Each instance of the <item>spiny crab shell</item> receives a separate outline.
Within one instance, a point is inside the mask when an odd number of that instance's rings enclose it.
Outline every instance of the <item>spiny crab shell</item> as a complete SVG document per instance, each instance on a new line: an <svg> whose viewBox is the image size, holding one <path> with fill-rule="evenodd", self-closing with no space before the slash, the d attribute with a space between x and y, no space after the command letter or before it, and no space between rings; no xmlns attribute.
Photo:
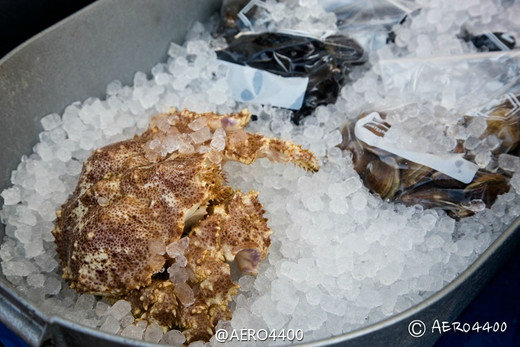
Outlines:
<svg viewBox="0 0 520 347"><path fill-rule="evenodd" d="M227 159L249 164L259 158L265 157L277 162L291 162L315 173L319 168L318 161L312 153L291 142L246 132L242 129L250 120L251 114L247 111L224 116L213 113L198 114L184 110L158 115L153 118L148 129L142 135L95 150L85 162L76 189L60 211L53 230L64 278L78 292L105 296L112 300L127 299L132 305L133 314L138 318L157 323L166 328L177 327L183 330L188 342L209 339L213 334L218 320L232 318L228 304L239 287L231 280L229 262L236 259L238 267L245 273L255 274L258 264L267 255L271 234L257 192L243 193L226 185L221 166Z"/></svg>

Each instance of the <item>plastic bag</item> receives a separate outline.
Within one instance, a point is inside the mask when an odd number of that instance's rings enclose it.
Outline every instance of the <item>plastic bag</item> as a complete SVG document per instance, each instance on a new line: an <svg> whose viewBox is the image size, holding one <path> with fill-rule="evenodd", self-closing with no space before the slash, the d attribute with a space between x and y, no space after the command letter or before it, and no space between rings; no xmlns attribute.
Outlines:
<svg viewBox="0 0 520 347"><path fill-rule="evenodd" d="M341 35L330 36L322 40L310 37L278 32L279 33L240 34L232 40L227 48L217 51L218 58L232 63L249 66L286 77L308 77L309 79L302 108L293 114L292 120L297 123L318 106L335 102L341 88L348 80L348 74L352 65L364 64L367 58L363 48L354 40Z"/></svg>
<svg viewBox="0 0 520 347"><path fill-rule="evenodd" d="M387 42L393 26L402 23L409 14L419 9L418 5L412 0L327 0L320 2L326 10L330 11L335 13L338 19L337 24L340 33L347 34L355 39L368 51L374 51L384 46Z"/></svg>
<svg viewBox="0 0 520 347"><path fill-rule="evenodd" d="M392 126L386 120L388 114L374 112L361 114L357 120L346 123L342 129L343 141L339 148L352 152L354 167L368 189L385 200L411 205L419 204L426 208L439 208L445 210L453 218L458 219L469 216L491 206L500 195L510 191L509 181L514 171L520 171L520 110L519 93L504 96L472 115L461 117L461 126L472 127L472 122L485 122L480 138L475 139L470 136L463 140L459 139L455 148L451 153L440 154L424 153L417 149L401 148L388 140L385 147L385 138ZM400 112L420 107L415 105L409 105L390 112ZM490 157L483 163L476 157L482 153Z"/></svg>
<svg viewBox="0 0 520 347"><path fill-rule="evenodd" d="M375 67L381 72L383 85L387 97L407 98L407 102L416 102L419 96L423 99L438 104L449 109L453 108L462 113L466 110L480 106L483 100L488 100L501 95L518 83L520 76L520 51L510 51L506 52L493 52L469 54L465 55L424 58L408 58L380 60Z"/></svg>
<svg viewBox="0 0 520 347"><path fill-rule="evenodd" d="M471 42L476 47L479 52L496 51L508 51L515 48L516 43L516 39L511 35L506 33L500 32L486 32L482 34L478 35L474 35L470 33L464 28L461 33L457 37L467 42Z"/></svg>
<svg viewBox="0 0 520 347"><path fill-rule="evenodd" d="M491 147L491 152L495 157L503 153L512 153L517 156L520 156L520 85L519 85L506 94L490 102L486 106L468 112L466 118L466 123L469 125L481 119L485 119L486 123L486 129L481 138L487 138L491 137L495 145ZM471 147L476 148L479 144L472 144Z"/></svg>
<svg viewBox="0 0 520 347"><path fill-rule="evenodd" d="M223 0L220 12L220 22L213 35L218 36L222 35L228 41L230 40L241 31L247 29L251 29L251 23L246 14L253 14L256 10L255 6L263 6L262 1L240 0Z"/></svg>
<svg viewBox="0 0 520 347"><path fill-rule="evenodd" d="M334 12L338 19L338 28L342 29L367 30L379 27L390 30L393 25L398 24L411 12L419 8L414 1L406 0L326 0L320 2L326 10Z"/></svg>

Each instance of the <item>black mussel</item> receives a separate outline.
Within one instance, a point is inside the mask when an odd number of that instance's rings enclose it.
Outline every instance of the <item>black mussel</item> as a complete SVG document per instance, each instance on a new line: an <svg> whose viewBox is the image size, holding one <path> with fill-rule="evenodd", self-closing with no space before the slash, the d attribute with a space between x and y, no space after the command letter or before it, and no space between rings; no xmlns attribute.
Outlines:
<svg viewBox="0 0 520 347"><path fill-rule="evenodd" d="M438 171L432 170L432 172L430 178L435 185L440 188L447 189L462 189L468 185L455 179L443 173Z"/></svg>
<svg viewBox="0 0 520 347"><path fill-rule="evenodd" d="M499 195L503 194L508 192L510 188L507 179L504 175L495 173L487 173L480 171L470 184L460 187L441 187L433 180L428 183L403 191L395 200L409 206L419 204L426 208L440 208L447 211L451 217L458 219L473 215L477 211L491 207Z"/></svg>
<svg viewBox="0 0 520 347"><path fill-rule="evenodd" d="M457 220L473 215L477 211L482 210L485 206L476 199L470 199L463 189L453 188L443 188L437 187L434 183L430 182L413 189L406 190L399 195L395 200L397 202L402 203L408 206L412 206L417 204L422 206L425 208L436 208L444 210L448 213L449 216Z"/></svg>
<svg viewBox="0 0 520 347"><path fill-rule="evenodd" d="M479 172L475 178L464 190L466 196L470 199L479 199L483 201L487 207L491 207L499 195L506 193L511 189L508 183L508 179L503 175L498 173L489 173Z"/></svg>
<svg viewBox="0 0 520 347"><path fill-rule="evenodd" d="M363 180L366 186L370 191L379 195L385 200L393 198L400 185L399 172L398 168L394 165L390 165L378 159L372 161L367 165L363 175Z"/></svg>
<svg viewBox="0 0 520 347"><path fill-rule="evenodd" d="M407 160L403 160L399 165L400 171L400 184L401 182L400 190L405 190L411 187L416 187L431 181L431 177L430 177L434 170L426 166L412 162Z"/></svg>
<svg viewBox="0 0 520 347"><path fill-rule="evenodd" d="M354 132L354 122L348 122L341 128L342 138L342 143L337 146L339 148L343 150L347 150L351 152L355 171L361 176L362 176L369 162L376 160L380 157L372 150L373 148L360 141L357 141Z"/></svg>
<svg viewBox="0 0 520 347"><path fill-rule="evenodd" d="M377 159L377 156L376 156L370 152L366 151L364 147L360 141L354 141L355 138L353 124L351 123L347 123L341 128L341 132L343 137L342 143L338 145L338 148L350 151L352 155L352 159L354 166L355 171L360 175L363 173L368 163L373 160Z"/></svg>
<svg viewBox="0 0 520 347"><path fill-rule="evenodd" d="M447 207L449 209L453 208L460 202L467 202L465 194L463 189L438 188L434 183L430 182L430 183L419 186L415 188L406 190L397 197L395 201L402 203L408 206L419 204L426 208L443 208Z"/></svg>

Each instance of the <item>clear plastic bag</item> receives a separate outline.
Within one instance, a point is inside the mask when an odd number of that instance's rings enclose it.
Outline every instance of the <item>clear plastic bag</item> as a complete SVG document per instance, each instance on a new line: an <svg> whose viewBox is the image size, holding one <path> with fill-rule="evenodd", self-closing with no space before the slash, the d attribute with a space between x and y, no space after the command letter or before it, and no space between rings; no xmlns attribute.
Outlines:
<svg viewBox="0 0 520 347"><path fill-rule="evenodd" d="M479 35L472 34L466 29L462 29L461 33L457 37L467 42L471 42L479 52L498 51L508 51L514 49L516 42L515 37L507 33L499 32L485 32Z"/></svg>
<svg viewBox="0 0 520 347"><path fill-rule="evenodd" d="M402 23L409 14L419 9L419 6L412 0L328 0L320 2L327 10L335 13L338 20L337 24L338 28L341 33L347 34L355 39L368 51L374 51L384 46L387 42L393 26Z"/></svg>
<svg viewBox="0 0 520 347"><path fill-rule="evenodd" d="M504 153L506 154L510 153L520 157L520 85L517 85L506 94L493 100L483 107L468 111L465 120L468 126L481 119L485 119L486 123L486 129L480 140L491 137L494 145L490 149L494 157L498 156ZM479 144L472 144L471 147L477 148Z"/></svg>
<svg viewBox="0 0 520 347"><path fill-rule="evenodd" d="M368 30L376 27L383 28L390 30L393 25L398 24L410 13L419 8L415 1L411 0L328 0L320 2L326 9L335 13L338 19L338 28L349 30Z"/></svg>
<svg viewBox="0 0 520 347"><path fill-rule="evenodd" d="M469 109L481 106L483 100L488 100L501 95L518 83L520 79L520 51L515 50L506 52L491 52L462 55L425 58L408 58L380 60L375 68L381 72L382 80L386 97L397 97L409 102L416 102L420 98L460 112L464 112Z"/></svg>
<svg viewBox="0 0 520 347"><path fill-rule="evenodd" d="M246 15L247 13L251 14L255 12L257 6L263 6L262 1L240 0L223 0L220 12L220 22L213 35L218 36L223 35L226 40L230 40L241 31L247 29L251 29L251 23L249 19Z"/></svg>

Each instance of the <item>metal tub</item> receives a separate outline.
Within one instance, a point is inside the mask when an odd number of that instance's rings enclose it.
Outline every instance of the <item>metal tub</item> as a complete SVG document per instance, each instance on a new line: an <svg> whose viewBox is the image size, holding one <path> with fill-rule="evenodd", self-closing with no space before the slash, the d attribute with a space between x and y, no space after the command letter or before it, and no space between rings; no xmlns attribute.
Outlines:
<svg viewBox="0 0 520 347"><path fill-rule="evenodd" d="M0 153L0 191L10 186L10 176L24 154L29 154L37 139L37 135L42 129L38 119L49 113L62 111L68 104L92 96L103 97L107 83L115 79L130 85L135 71L148 71L157 62L165 59L170 40L181 43L191 22L207 18L220 7L220 0L130 0L124 1L100 0L31 39L0 60L0 139L3 149ZM345 345L432 345L441 335L428 331L417 339L408 333L410 321L421 320L430 328L434 321L453 321L463 310L520 244L520 219L517 219L471 266L446 287L428 299L402 313L350 333L318 341L303 341L308 345L340 344ZM42 312L18 294L0 272L0 320L32 346L49 345L89 346L99 344L111 346L128 345L133 346L150 344L107 334ZM4 225L0 225L0 241L4 234Z"/></svg>

